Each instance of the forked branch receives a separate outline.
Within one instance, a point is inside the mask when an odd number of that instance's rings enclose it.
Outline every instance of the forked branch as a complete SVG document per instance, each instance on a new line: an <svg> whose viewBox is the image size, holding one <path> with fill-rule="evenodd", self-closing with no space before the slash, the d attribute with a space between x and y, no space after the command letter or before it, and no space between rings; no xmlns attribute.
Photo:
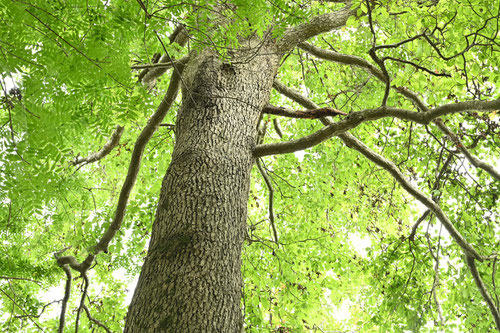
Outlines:
<svg viewBox="0 0 500 333"><path fill-rule="evenodd" d="M338 52L322 49L307 43L300 43L299 47L313 55L319 58L330 61L363 68L380 81L386 83L384 75L382 71L378 69L368 61L360 57L338 53ZM442 132L449 136L451 140L455 142L460 151L467 159L471 164L488 172L491 176L497 180L499 180L500 172L483 161L472 155L468 149L462 144L457 136L450 130L446 126L438 117L433 121ZM425 104L418 96L415 92L403 87L398 87L393 85L391 88L412 102L416 107L422 111L428 112L429 108ZM279 91L280 87L274 87ZM498 100L493 102L499 104ZM472 102L464 102L467 103L474 103Z"/></svg>
<svg viewBox="0 0 500 333"><path fill-rule="evenodd" d="M259 145L254 149L254 156L258 157L268 155L288 153L306 149L314 146L332 137L343 133L367 121L374 120L386 117L391 117L406 120L425 125L438 118L444 115L474 110L494 110L500 108L500 99L493 101L475 101L450 104L445 105L432 109L427 112L416 112L409 110L385 106L375 109L368 109L350 113L346 118L322 128L314 133L296 140L271 144Z"/></svg>

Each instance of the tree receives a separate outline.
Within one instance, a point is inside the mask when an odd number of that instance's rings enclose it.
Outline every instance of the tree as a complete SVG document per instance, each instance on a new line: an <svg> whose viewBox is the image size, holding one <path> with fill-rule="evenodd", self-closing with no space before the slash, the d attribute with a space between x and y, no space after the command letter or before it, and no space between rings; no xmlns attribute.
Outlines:
<svg viewBox="0 0 500 333"><path fill-rule="evenodd" d="M338 330L424 331L447 330L500 331L500 320L496 269L499 240L499 196L498 145L500 138L498 81L500 8L496 1L463 0L419 1L195 1L64 1L7 0L0 4L1 21L0 38L2 94L0 176L1 234L0 292L4 332L62 330L72 324L77 331L174 332L284 332ZM141 272L128 310L123 288ZM47 301L47 290L64 282L64 295ZM333 309L348 307L349 316L341 320ZM365 240L365 249L356 246L356 238Z"/></svg>

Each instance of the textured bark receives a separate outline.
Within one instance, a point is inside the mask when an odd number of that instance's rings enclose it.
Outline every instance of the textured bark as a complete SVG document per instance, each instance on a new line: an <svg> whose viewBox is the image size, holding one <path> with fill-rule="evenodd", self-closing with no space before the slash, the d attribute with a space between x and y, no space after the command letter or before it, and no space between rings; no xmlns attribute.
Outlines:
<svg viewBox="0 0 500 333"><path fill-rule="evenodd" d="M251 58L244 54L234 55L237 65L224 64L214 55L206 51L192 58L184 71L183 104L176 121L176 141L171 163L164 178L148 253L128 312L125 332L242 332L242 316L240 305L242 293L241 262L241 251L245 232L250 173L253 163L252 151L255 145L256 127L262 108L267 104L278 62L278 58L270 44L253 49ZM242 63L241 59L252 59ZM255 49L259 52L254 58Z"/></svg>

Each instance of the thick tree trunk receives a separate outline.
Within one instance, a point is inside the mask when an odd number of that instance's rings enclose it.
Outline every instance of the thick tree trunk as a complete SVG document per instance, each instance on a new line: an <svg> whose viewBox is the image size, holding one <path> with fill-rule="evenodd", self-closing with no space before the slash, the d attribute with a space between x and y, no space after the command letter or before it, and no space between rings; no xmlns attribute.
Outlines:
<svg viewBox="0 0 500 333"><path fill-rule="evenodd" d="M241 251L245 234L250 173L253 163L252 150L255 144L256 126L262 108L267 104L279 58L272 51L272 44L264 46L233 56L233 65L222 63L217 56L205 50L189 62L183 76L183 104L177 118L176 129L176 142L171 162L163 182L149 249L127 317L125 332L219 332L223 333L240 332L243 324L240 306L242 290L241 265Z"/></svg>

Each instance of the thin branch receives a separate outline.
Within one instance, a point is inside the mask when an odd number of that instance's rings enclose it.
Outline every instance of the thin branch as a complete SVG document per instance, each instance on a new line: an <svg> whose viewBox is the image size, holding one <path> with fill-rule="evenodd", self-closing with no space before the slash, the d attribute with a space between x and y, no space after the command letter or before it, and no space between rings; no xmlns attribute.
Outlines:
<svg viewBox="0 0 500 333"><path fill-rule="evenodd" d="M257 159L256 162L257 167L265 182L269 192L269 201L268 203L269 219L273 232L274 239L276 244L279 246L277 230L276 229L274 218L273 206L274 200L274 190L271 182L266 172L262 167L260 159Z"/></svg>
<svg viewBox="0 0 500 333"><path fill-rule="evenodd" d="M84 304L83 303L82 307L86 314L89 320L105 330L108 333L112 333L112 332L108 327L98 320L92 317L90 311L86 305Z"/></svg>
<svg viewBox="0 0 500 333"><path fill-rule="evenodd" d="M131 66L131 69L136 70L143 69L147 69L162 68L169 69L173 67L171 63L153 63L151 64L137 65Z"/></svg>
<svg viewBox="0 0 500 333"><path fill-rule="evenodd" d="M433 251L428 231L428 229L425 235L427 242L428 248L431 255L435 262L434 269L434 281L431 292L433 299L435 303L439 318L441 326L444 327L445 323L445 318L444 318L440 302L439 302L436 289L440 286L439 269L439 262L440 264L439 255L439 249L441 233L442 229L442 224L439 232L439 236L438 247L435 255Z"/></svg>
<svg viewBox="0 0 500 333"><path fill-rule="evenodd" d="M313 17L306 22L293 27L288 28L281 39L277 43L277 49L279 53L283 54L289 51L299 44L315 36L332 30L340 28L345 25L348 19L353 13L350 9L350 4L347 4L345 7L337 11Z"/></svg>
<svg viewBox="0 0 500 333"><path fill-rule="evenodd" d="M37 315L30 315L14 316L17 318L26 318L24 317L38 318L43 314L46 308L55 303L58 303L62 301L63 300L56 300L51 302L50 302L44 305L41 310Z"/></svg>
<svg viewBox="0 0 500 333"><path fill-rule="evenodd" d="M84 163L87 164L100 160L109 154L119 143L119 142L124 130L124 127L117 125L115 130L106 144L98 151L89 155L88 157L78 157L71 163L76 166L76 165Z"/></svg>
<svg viewBox="0 0 500 333"><path fill-rule="evenodd" d="M372 17L372 10L370 4L370 0L366 0L366 4L368 13L369 26L373 37L372 42L372 47L368 52L370 56L377 64L380 68L383 74L385 84L385 88L384 95L382 101L381 106L386 106L390 91L390 84L391 80L385 65L384 59L380 59L376 53L377 49L376 48L376 34L374 28Z"/></svg>
<svg viewBox="0 0 500 333"><path fill-rule="evenodd" d="M411 231L410 236L407 238L411 241L415 241L414 240L416 233L417 230L419 226L427 217L430 213L431 212L428 208L414 224Z"/></svg>
<svg viewBox="0 0 500 333"><path fill-rule="evenodd" d="M434 71L430 70L427 68L419 65L411 61L406 60L397 58L390 56L386 56L382 59L385 60L390 60L410 65L416 68L417 69L424 71L434 76L441 77L451 77L451 74L447 73L441 73Z"/></svg>
<svg viewBox="0 0 500 333"><path fill-rule="evenodd" d="M283 133L281 129L280 122L279 124L279 119L275 118L273 120L273 125L276 132L281 139L283 137Z"/></svg>
<svg viewBox="0 0 500 333"><path fill-rule="evenodd" d="M492 283L495 296L496 300L496 305L498 309L499 305L499 300L497 292L496 294L496 289L497 289L495 281L496 269L496 263L498 259L498 257L495 257L493 261L492 270Z"/></svg>
<svg viewBox="0 0 500 333"><path fill-rule="evenodd" d="M305 111L297 110L291 110L283 107L279 107L268 105L263 108L262 112L264 113L287 117L296 118L315 119L327 116L347 115L347 113L330 107L326 107L315 109L310 109Z"/></svg>
<svg viewBox="0 0 500 333"><path fill-rule="evenodd" d="M84 282L83 290L80 301L80 305L77 310L77 313L75 323L75 333L78 333L79 327L79 323L81 312L85 304L85 299L87 295L88 292L89 282L88 278L86 274L83 274L82 277Z"/></svg>
<svg viewBox="0 0 500 333"><path fill-rule="evenodd" d="M139 4L142 10L145 12L146 16L148 19L152 17L152 15L148 12L147 8L144 3L140 0L137 0L137 1Z"/></svg>
<svg viewBox="0 0 500 333"><path fill-rule="evenodd" d="M494 319L496 326L497 330L500 331L500 315L498 310L494 303L494 302L489 293L481 278L476 266L474 258L468 255L466 257L466 261L473 278L483 298L486 302Z"/></svg>
<svg viewBox="0 0 500 333"><path fill-rule="evenodd" d="M296 102L301 105L307 109L316 109L320 107L309 99L305 97L301 94L293 89L286 86L278 80L274 80L273 84L273 88L280 93Z"/></svg>
<svg viewBox="0 0 500 333"><path fill-rule="evenodd" d="M420 34L419 34L402 41L392 44L379 45L375 46L375 48L376 50L388 48L397 48L402 45L415 40L424 36L425 32Z"/></svg>
<svg viewBox="0 0 500 333"><path fill-rule="evenodd" d="M11 280L19 280L32 282L37 284L39 285L43 284L40 282L32 279L19 277L1 276L0 274L0 279Z"/></svg>

